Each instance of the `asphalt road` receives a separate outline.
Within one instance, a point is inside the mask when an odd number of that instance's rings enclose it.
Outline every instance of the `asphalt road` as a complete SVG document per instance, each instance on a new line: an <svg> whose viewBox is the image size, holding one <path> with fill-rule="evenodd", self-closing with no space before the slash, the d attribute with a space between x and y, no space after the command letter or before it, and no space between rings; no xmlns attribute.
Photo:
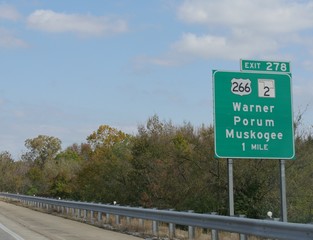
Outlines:
<svg viewBox="0 0 313 240"><path fill-rule="evenodd" d="M97 227L52 215L39 212L4 202L0 202L0 239L3 240L138 240L142 239L133 236L103 229Z"/></svg>

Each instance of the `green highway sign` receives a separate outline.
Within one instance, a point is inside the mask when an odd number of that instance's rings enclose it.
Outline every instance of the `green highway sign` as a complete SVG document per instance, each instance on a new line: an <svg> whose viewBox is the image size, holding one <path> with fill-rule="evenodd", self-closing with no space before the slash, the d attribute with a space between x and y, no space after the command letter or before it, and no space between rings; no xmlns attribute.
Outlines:
<svg viewBox="0 0 313 240"><path fill-rule="evenodd" d="M240 67L241 71L245 71L262 72L289 73L291 72L290 66L290 62L273 61L269 61L249 60L245 60L241 59L240 63Z"/></svg>
<svg viewBox="0 0 313 240"><path fill-rule="evenodd" d="M247 158L270 159L293 159L295 155L293 121L291 90L291 76L288 74L268 73L230 72L213 70L214 109L215 155L220 158Z"/></svg>

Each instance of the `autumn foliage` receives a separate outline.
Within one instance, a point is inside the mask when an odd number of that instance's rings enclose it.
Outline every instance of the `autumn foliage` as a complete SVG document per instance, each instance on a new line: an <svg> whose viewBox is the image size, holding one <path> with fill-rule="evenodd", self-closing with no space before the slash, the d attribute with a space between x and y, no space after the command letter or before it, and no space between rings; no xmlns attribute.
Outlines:
<svg viewBox="0 0 313 240"><path fill-rule="evenodd" d="M61 140L55 137L40 135L33 139L27 139L24 144L28 151L22 155L20 159L14 161L9 152L0 152L0 190L8 192L86 201L109 203L116 201L122 205L138 206L164 209L191 210L204 213L213 212L226 215L228 207L227 166L225 159L218 159L214 157L214 130L212 126L202 126L195 128L189 122L179 126L174 126L171 122L161 121L157 116L153 116L143 125L138 126L138 132L134 135L130 135L107 125L102 125L87 137L85 143L75 144L61 150ZM272 211L275 217L280 217L279 174L279 162L275 160L239 160L234 160L234 179L235 213L246 215L253 218L265 218L268 210ZM309 134L296 134L297 160L287 161L286 171L287 183L288 219L295 222L313 222L313 216L313 160L313 137Z"/></svg>

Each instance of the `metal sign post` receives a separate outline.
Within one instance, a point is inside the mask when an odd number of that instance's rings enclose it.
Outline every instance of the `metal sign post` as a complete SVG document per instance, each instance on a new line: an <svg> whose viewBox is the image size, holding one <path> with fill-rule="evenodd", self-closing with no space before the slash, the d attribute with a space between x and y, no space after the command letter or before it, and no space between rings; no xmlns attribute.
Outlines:
<svg viewBox="0 0 313 240"><path fill-rule="evenodd" d="M229 214L230 216L234 216L234 201L233 184L233 159L227 159L228 169L228 184L229 202Z"/></svg>
<svg viewBox="0 0 313 240"><path fill-rule="evenodd" d="M287 208L286 191L286 185L285 168L285 160L280 160L280 186L281 204L281 221L285 222L289 221L287 219Z"/></svg>
<svg viewBox="0 0 313 240"><path fill-rule="evenodd" d="M233 158L266 159L276 159L280 160L280 183L281 205L281 215L282 221L287 222L286 180L285 179L285 160L281 159L295 159L295 154L292 103L291 74L290 62L275 61L241 60L240 65L241 72L230 72L213 70L214 131L215 151L216 158L227 158L228 170L229 212L230 217L234 215L233 169Z"/></svg>

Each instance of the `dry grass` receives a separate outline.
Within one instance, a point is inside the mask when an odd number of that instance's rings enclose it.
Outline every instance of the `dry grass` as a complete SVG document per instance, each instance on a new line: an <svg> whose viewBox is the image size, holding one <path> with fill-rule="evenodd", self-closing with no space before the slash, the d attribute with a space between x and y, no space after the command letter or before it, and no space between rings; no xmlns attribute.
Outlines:
<svg viewBox="0 0 313 240"><path fill-rule="evenodd" d="M158 227L157 236L154 236L153 231L153 222L149 220L142 220L133 218L119 217L119 222L118 224L114 215L101 214L100 220L97 212L93 212L93 217L91 217L91 213L88 210L85 217L83 209L80 211L76 209L68 209L68 210L56 207L47 209L46 207L40 208L23 204L19 201L15 200L1 199L2 200L13 204L31 208L31 209L59 216L69 219L82 222L93 225L110 230L117 231L129 234L148 239L169 239L169 224L163 223L159 223ZM195 233L194 240L211 240L211 230L198 228L195 228ZM175 230L175 236L170 239L177 240L189 240L188 232L185 228L181 228L177 227ZM239 234L235 233L223 232L219 232L219 240L240 240ZM265 238L261 238L253 236L250 236L246 239L253 240L260 240Z"/></svg>

